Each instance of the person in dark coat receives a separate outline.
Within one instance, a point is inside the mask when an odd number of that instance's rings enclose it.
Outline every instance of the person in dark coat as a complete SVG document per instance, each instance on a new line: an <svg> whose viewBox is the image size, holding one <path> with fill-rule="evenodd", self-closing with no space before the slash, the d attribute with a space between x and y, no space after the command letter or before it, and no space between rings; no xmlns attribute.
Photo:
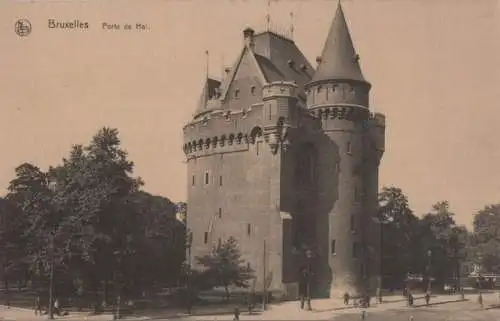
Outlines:
<svg viewBox="0 0 500 321"><path fill-rule="evenodd" d="M344 304L347 305L349 304L350 297L349 293L345 292L344 295Z"/></svg>
<svg viewBox="0 0 500 321"><path fill-rule="evenodd" d="M39 315L38 314L42 315L41 302L40 296L37 294L35 298L35 315Z"/></svg>
<svg viewBox="0 0 500 321"><path fill-rule="evenodd" d="M299 288L300 308L304 309L305 302L307 298L307 272L306 268L302 268L300 271L299 280Z"/></svg>
<svg viewBox="0 0 500 321"><path fill-rule="evenodd" d="M238 307L237 306L234 310L234 315L233 320L239 320L240 312Z"/></svg>

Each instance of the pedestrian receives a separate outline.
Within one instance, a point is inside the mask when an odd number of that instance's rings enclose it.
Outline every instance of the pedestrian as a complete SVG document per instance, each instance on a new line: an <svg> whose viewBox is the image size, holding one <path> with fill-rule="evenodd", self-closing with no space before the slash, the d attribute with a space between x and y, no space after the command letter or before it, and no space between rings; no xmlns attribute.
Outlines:
<svg viewBox="0 0 500 321"><path fill-rule="evenodd" d="M239 320L240 312L238 307L237 306L234 310L234 315L233 320Z"/></svg>
<svg viewBox="0 0 500 321"><path fill-rule="evenodd" d="M428 291L427 293L426 291L425 300L427 307L429 304L430 299L430 295Z"/></svg>
<svg viewBox="0 0 500 321"><path fill-rule="evenodd" d="M413 304L414 299L411 293L408 293L408 304L410 307L414 305Z"/></svg>
<svg viewBox="0 0 500 321"><path fill-rule="evenodd" d="M480 291L478 298L478 302L481 307L483 307L483 299L482 294Z"/></svg>
<svg viewBox="0 0 500 321"><path fill-rule="evenodd" d="M38 314L42 315L42 311L41 306L40 296L37 294L35 298L35 315L39 315Z"/></svg>
<svg viewBox="0 0 500 321"><path fill-rule="evenodd" d="M364 309L361 313L361 320L365 320L366 318L366 312Z"/></svg>
<svg viewBox="0 0 500 321"><path fill-rule="evenodd" d="M252 315L254 306L253 299L253 293L249 293L247 300L249 301L247 301L248 311L249 315Z"/></svg>
<svg viewBox="0 0 500 321"><path fill-rule="evenodd" d="M59 301L57 297L54 302L54 309L55 315L56 313L59 317L60 316L59 303Z"/></svg>
<svg viewBox="0 0 500 321"><path fill-rule="evenodd" d="M345 305L349 305L350 296L349 293L345 292L344 295L344 303Z"/></svg>
<svg viewBox="0 0 500 321"><path fill-rule="evenodd" d="M382 296L381 289L379 288L377 288L376 293L378 303L381 304L383 300L382 301Z"/></svg>

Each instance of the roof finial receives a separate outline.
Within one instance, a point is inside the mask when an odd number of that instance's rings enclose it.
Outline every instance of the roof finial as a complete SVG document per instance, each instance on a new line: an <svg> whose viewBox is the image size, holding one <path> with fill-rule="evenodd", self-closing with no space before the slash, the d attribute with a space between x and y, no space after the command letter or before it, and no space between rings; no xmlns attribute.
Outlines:
<svg viewBox="0 0 500 321"><path fill-rule="evenodd" d="M270 12L271 0L268 0L267 5L266 12L267 10L266 17L266 31L270 31L270 25L271 21Z"/></svg>
<svg viewBox="0 0 500 321"><path fill-rule="evenodd" d="M205 51L206 57L206 78L208 82L209 74L209 51L207 50Z"/></svg>
<svg viewBox="0 0 500 321"><path fill-rule="evenodd" d="M290 30L290 39L293 40L294 32L294 13L292 12L290 12L291 23Z"/></svg>
<svg viewBox="0 0 500 321"><path fill-rule="evenodd" d="M224 78L224 73L225 75L224 68L225 70L224 63L224 55L221 55L221 61L220 61L221 63L220 68L221 66L220 72L221 70L221 82Z"/></svg>

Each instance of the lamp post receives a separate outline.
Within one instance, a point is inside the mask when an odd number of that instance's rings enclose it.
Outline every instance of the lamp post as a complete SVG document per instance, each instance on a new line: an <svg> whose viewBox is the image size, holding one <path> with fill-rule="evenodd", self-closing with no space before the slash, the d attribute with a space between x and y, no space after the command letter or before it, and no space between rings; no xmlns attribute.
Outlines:
<svg viewBox="0 0 500 321"><path fill-rule="evenodd" d="M431 291L431 281L432 283L431 271L432 265L431 267L432 251L430 250L427 251L428 263L428 281L427 292L430 293Z"/></svg>
<svg viewBox="0 0 500 321"><path fill-rule="evenodd" d="M50 269L49 290L49 309L48 313L49 315L49 319L54 319L54 308L53 310L54 302L54 297L53 299L54 293L54 241L54 235L55 234L51 233L50 242L50 255L51 259Z"/></svg>
<svg viewBox="0 0 500 321"><path fill-rule="evenodd" d="M311 303L311 288L310 290L311 284L310 286L311 280L311 273L312 275L311 267L311 263L313 255L312 251L309 249L306 250L307 265L307 269L306 278L307 276L306 283L306 288L307 304L307 308L310 312L312 310Z"/></svg>
<svg viewBox="0 0 500 321"><path fill-rule="evenodd" d="M187 304L188 314L192 313L191 312L191 256L192 240L193 236L191 231L189 231L188 230L186 243L188 255L187 262L187 275L186 273L187 279L186 285L187 289Z"/></svg>
<svg viewBox="0 0 500 321"><path fill-rule="evenodd" d="M55 227L54 225L50 234L50 265L49 288L49 302L48 319L54 319L54 264L55 262L54 257L55 245L54 247L55 231ZM55 181L48 181L48 187L52 194L55 194L57 186Z"/></svg>
<svg viewBox="0 0 500 321"><path fill-rule="evenodd" d="M382 219L378 217L372 217L372 220L380 226L380 247L379 251L380 259L379 265L380 273L378 284L379 282L379 286L380 292L382 289L383 280L384 254L384 226L385 226L394 221L393 217L387 217L386 219Z"/></svg>

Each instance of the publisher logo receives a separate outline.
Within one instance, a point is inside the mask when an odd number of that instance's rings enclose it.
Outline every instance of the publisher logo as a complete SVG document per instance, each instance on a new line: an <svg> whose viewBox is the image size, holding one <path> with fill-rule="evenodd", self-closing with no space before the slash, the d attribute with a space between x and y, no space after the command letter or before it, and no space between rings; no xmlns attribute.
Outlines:
<svg viewBox="0 0 500 321"><path fill-rule="evenodd" d="M30 21L26 19L19 19L15 24L15 31L18 36L23 37L27 36L31 33L32 27Z"/></svg>

